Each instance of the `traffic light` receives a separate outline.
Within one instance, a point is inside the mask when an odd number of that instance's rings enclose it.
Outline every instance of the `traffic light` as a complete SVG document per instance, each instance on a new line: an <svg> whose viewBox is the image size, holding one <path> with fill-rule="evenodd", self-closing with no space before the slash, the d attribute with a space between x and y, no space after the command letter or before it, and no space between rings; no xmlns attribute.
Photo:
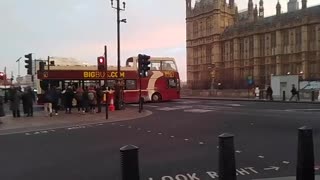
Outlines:
<svg viewBox="0 0 320 180"><path fill-rule="evenodd" d="M2 72L0 72L0 80L5 80L5 74Z"/></svg>
<svg viewBox="0 0 320 180"><path fill-rule="evenodd" d="M150 65L151 62L148 60L150 60L150 56L146 55L143 55L139 54L138 56L139 68L138 70L141 77L146 77L148 76L148 72L150 69L149 65Z"/></svg>
<svg viewBox="0 0 320 180"><path fill-rule="evenodd" d="M105 68L106 64L105 59L103 56L101 56L97 58L98 71L105 71L105 70L106 66Z"/></svg>
<svg viewBox="0 0 320 180"><path fill-rule="evenodd" d="M25 54L25 58L27 58L25 61L26 64L25 67L27 69L27 73L28 75L32 75L32 54L31 53L26 55Z"/></svg>

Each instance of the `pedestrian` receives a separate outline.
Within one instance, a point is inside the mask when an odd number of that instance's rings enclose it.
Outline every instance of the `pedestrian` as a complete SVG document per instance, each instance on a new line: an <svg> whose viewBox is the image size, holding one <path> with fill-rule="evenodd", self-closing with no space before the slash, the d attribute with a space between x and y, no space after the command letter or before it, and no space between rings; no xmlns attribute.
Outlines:
<svg viewBox="0 0 320 180"><path fill-rule="evenodd" d="M0 89L1 93L0 91L0 124L3 124L2 120L1 122L1 117L4 117L5 116L4 107L4 100L5 96L4 92Z"/></svg>
<svg viewBox="0 0 320 180"><path fill-rule="evenodd" d="M255 98L258 99L259 99L260 95L260 90L258 86L257 86L254 91L255 95Z"/></svg>
<svg viewBox="0 0 320 180"><path fill-rule="evenodd" d="M44 110L47 115L51 117L52 117L52 111L53 113L52 107L52 103L53 99L51 91L51 89L49 89L45 91L44 96Z"/></svg>
<svg viewBox="0 0 320 180"><path fill-rule="evenodd" d="M17 117L19 118L20 116L20 108L21 96L22 96L20 91L19 88L15 87L13 87L13 88L10 95L10 109L12 112L14 118Z"/></svg>
<svg viewBox="0 0 320 180"><path fill-rule="evenodd" d="M68 86L64 95L65 99L65 103L66 113L71 114L73 105L74 94L73 90L71 86Z"/></svg>
<svg viewBox="0 0 320 180"><path fill-rule="evenodd" d="M85 112L88 112L89 108L89 99L88 95L89 91L88 87L86 86L83 93L82 104Z"/></svg>
<svg viewBox="0 0 320 180"><path fill-rule="evenodd" d="M24 96L26 103L25 101L26 109L26 116L28 117L32 117L33 115L33 102L34 104L36 97L35 99L35 95L31 88L32 87L27 87L25 90L24 94L25 98Z"/></svg>
<svg viewBox="0 0 320 180"><path fill-rule="evenodd" d="M291 93L292 95L289 101L290 101L295 97L296 97L296 101L300 100L299 99L298 95L298 91L296 89L294 83L292 86Z"/></svg>
<svg viewBox="0 0 320 180"><path fill-rule="evenodd" d="M88 92L88 96L89 102L90 112L93 113L95 112L95 107L97 103L97 97L96 92L93 87L90 87L89 91Z"/></svg>
<svg viewBox="0 0 320 180"><path fill-rule="evenodd" d="M27 89L27 86L26 88L25 86L24 91L22 94L21 101L22 99L23 111L24 115L27 116L28 112L27 114L28 110L27 99L27 91L26 93Z"/></svg>
<svg viewBox="0 0 320 180"><path fill-rule="evenodd" d="M272 102L273 100L273 91L271 87L272 86L268 86L266 93L267 93L267 97L266 98L271 100Z"/></svg>
<svg viewBox="0 0 320 180"><path fill-rule="evenodd" d="M104 96L102 89L102 87L101 89L98 85L96 88L97 105L98 110L97 113L101 113L101 102L103 98L103 94Z"/></svg>
<svg viewBox="0 0 320 180"><path fill-rule="evenodd" d="M83 112L81 113L85 113L85 110L83 104L83 94L84 92L82 87L78 87L80 88L77 88L75 96L76 102L77 100L77 105L78 113Z"/></svg>
<svg viewBox="0 0 320 180"><path fill-rule="evenodd" d="M54 111L56 116L58 115L59 107L59 102L60 96L58 91L56 87L54 86L53 86L50 92L52 97L52 107Z"/></svg>

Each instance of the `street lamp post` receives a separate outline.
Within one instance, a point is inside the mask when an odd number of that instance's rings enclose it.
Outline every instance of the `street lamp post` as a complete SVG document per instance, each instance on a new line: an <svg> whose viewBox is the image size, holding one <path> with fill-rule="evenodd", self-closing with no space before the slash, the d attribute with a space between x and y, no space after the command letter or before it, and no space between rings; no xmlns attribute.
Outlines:
<svg viewBox="0 0 320 180"><path fill-rule="evenodd" d="M123 100L123 96L121 96L121 86L122 82L121 84L120 74L120 65L121 67L120 60L120 24L121 22L125 23L127 22L126 19L121 19L120 21L120 11L124 11L126 7L126 3L125 2L121 3L123 4L123 8L120 8L120 0L116 0L117 2L116 8L115 6L114 8L113 0L111 0L111 4L112 8L117 10L117 74L118 78L116 83L115 86L115 104L116 110L118 110L122 109L120 104L121 104Z"/></svg>

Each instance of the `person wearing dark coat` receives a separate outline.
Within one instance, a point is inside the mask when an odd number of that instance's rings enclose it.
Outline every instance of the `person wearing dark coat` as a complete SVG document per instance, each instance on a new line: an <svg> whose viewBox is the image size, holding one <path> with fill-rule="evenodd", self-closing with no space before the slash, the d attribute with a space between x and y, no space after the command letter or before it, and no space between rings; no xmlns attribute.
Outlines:
<svg viewBox="0 0 320 180"><path fill-rule="evenodd" d="M32 117L33 115L33 104L35 101L35 95L32 91L31 87L28 87L24 93L24 100L26 101L25 103L26 107L26 111L27 117Z"/></svg>
<svg viewBox="0 0 320 180"><path fill-rule="evenodd" d="M103 92L101 88L99 87L97 87L96 90L97 103L97 107L98 109L97 113L101 113L101 108L102 110L101 106L101 102L103 98Z"/></svg>
<svg viewBox="0 0 320 180"><path fill-rule="evenodd" d="M56 87L53 87L50 91L50 93L52 97L52 106L55 112L55 115L58 115L59 106L59 102L60 96L58 91Z"/></svg>
<svg viewBox="0 0 320 180"><path fill-rule="evenodd" d="M5 116L4 107L4 97L5 99L4 95L5 97L4 93L2 97L2 93L0 93L0 124L3 124L2 120L1 122L1 117L4 117ZM0 91L2 91L1 89Z"/></svg>
<svg viewBox="0 0 320 180"><path fill-rule="evenodd" d="M82 104L85 111L86 112L88 112L89 108L89 98L88 94L89 92L88 87L85 87L83 94L82 100Z"/></svg>
<svg viewBox="0 0 320 180"><path fill-rule="evenodd" d="M25 90L22 94L21 101L22 99L23 108L23 112L26 117L28 113L27 114L28 110L26 109L28 109L27 105L28 107L27 102L27 96L26 98L27 95L26 90L27 92L27 88L25 88Z"/></svg>
<svg viewBox="0 0 320 180"><path fill-rule="evenodd" d="M73 107L72 102L74 97L74 93L71 86L69 86L66 90L65 94L64 92L65 99L65 103L66 113L69 113L70 114L72 109L72 105Z"/></svg>
<svg viewBox="0 0 320 180"><path fill-rule="evenodd" d="M266 93L267 91L267 97L265 98L269 99L269 97L272 102L273 100L273 91L271 87L272 86L268 86Z"/></svg>
<svg viewBox="0 0 320 180"><path fill-rule="evenodd" d="M11 90L10 99L10 109L12 112L14 118L16 117L20 117L20 106L21 96L21 92L17 89L19 88L14 88Z"/></svg>

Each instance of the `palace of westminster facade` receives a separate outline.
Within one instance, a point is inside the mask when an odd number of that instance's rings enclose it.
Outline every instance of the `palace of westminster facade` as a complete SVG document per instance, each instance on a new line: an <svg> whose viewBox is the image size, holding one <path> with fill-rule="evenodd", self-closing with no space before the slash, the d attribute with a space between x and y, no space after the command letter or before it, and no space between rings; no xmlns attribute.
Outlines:
<svg viewBox="0 0 320 180"><path fill-rule="evenodd" d="M320 5L308 8L307 5L307 0L302 0L302 7L300 10L298 0L289 0L287 13L281 13L281 6L279 2L275 5L276 11L276 15L264 18L264 9L263 0L260 0L259 5L254 5L252 0L249 0L247 10L239 13L235 1L231 0L227 3L226 0L198 0L193 7L190 0L186 0L186 19L187 41L187 71L188 87L191 89L204 89L215 88L218 84L224 88L231 89L240 89L248 88L249 79L252 79L253 85L263 88L270 83L271 75L297 75L304 80L320 80Z"/></svg>

